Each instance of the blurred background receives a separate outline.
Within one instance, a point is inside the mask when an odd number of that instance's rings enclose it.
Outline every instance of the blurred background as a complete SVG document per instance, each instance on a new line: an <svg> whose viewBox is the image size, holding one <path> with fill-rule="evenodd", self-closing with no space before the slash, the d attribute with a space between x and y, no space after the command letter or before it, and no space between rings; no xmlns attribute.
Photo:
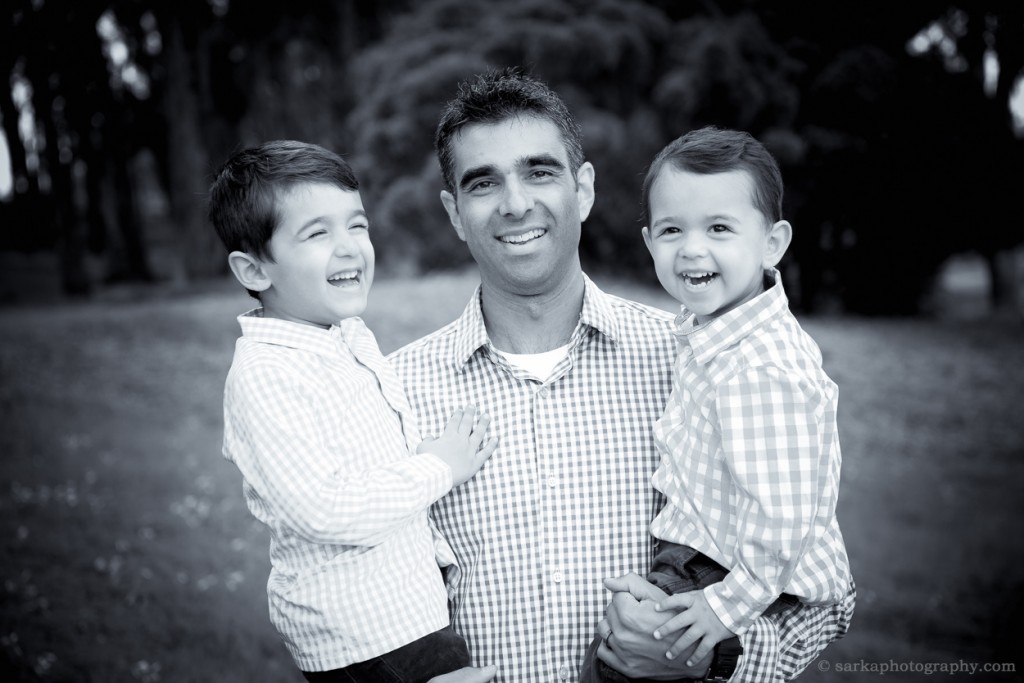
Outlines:
<svg viewBox="0 0 1024 683"><path fill-rule="evenodd" d="M510 4L464 0L292 0L279 4L221 0L5 0L0 11L0 156L0 454L0 676L17 681L189 681L298 680L266 617L266 535L247 517L237 472L220 458L221 392L238 329L234 317L253 305L227 276L223 251L205 217L205 193L219 164L232 152L270 138L318 142L347 156L360 178L378 252L378 280L366 317L387 352L456 318L477 282L468 253L450 228L437 196L442 184L431 144L437 116L459 81L487 68L518 65L549 82L584 126L584 151L597 170L597 204L583 230L583 266L606 289L672 310L660 291L639 235L640 180L652 156L671 139L705 124L746 129L767 144L783 166L786 213L796 236L782 267L792 306L824 351L826 369L840 385L845 480L840 515L861 593L852 632L824 655L832 662L1019 662L1024 594L1021 486L1024 482L1024 307L1024 4L1018 0L802 3L749 0L524 0ZM805 680L875 680L879 675L813 667ZM888 680L920 680L924 672L907 668ZM1005 670L978 679L1022 680Z"/></svg>

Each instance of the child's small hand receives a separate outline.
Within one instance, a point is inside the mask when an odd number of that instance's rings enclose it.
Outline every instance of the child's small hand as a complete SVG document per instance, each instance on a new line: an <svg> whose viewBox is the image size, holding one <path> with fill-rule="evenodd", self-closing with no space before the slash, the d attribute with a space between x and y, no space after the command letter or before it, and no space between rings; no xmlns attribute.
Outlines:
<svg viewBox="0 0 1024 683"><path fill-rule="evenodd" d="M490 420L486 413L481 413L478 419L475 406L469 406L464 409L456 410L439 438L423 440L417 449L418 453L429 452L444 460L452 469L453 487L457 486L472 478L494 451L497 445L497 437L484 441Z"/></svg>
<svg viewBox="0 0 1024 683"><path fill-rule="evenodd" d="M671 633L682 630L683 634L665 653L670 660L699 641L699 645L687 661L687 666L692 666L710 653L716 644L736 635L726 628L709 604L702 590L673 594L661 601L656 607L656 611L683 610L653 632L654 638L659 640Z"/></svg>

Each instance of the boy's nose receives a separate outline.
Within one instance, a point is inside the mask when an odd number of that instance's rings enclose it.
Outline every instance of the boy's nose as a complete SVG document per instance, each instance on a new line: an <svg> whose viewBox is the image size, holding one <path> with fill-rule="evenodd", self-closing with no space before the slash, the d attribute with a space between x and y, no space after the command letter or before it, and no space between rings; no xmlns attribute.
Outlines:
<svg viewBox="0 0 1024 683"><path fill-rule="evenodd" d="M704 256L707 252L705 239L699 234L694 231L687 231L682 235L678 250L678 255L684 258L696 258Z"/></svg>
<svg viewBox="0 0 1024 683"><path fill-rule="evenodd" d="M356 242L348 230L340 230L336 236L334 242L334 248L335 254L342 256L353 255L357 250Z"/></svg>

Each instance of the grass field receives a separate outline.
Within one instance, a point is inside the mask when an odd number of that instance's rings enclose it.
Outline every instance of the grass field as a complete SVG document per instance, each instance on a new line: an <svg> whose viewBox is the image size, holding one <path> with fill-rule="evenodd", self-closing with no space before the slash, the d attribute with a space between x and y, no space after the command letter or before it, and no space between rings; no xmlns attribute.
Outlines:
<svg viewBox="0 0 1024 683"><path fill-rule="evenodd" d="M265 534L247 515L236 470L220 456L222 387L238 332L234 317L251 304L230 282L216 282L183 292L109 293L91 302L0 309L0 548L4 582L0 595L0 675L4 681L189 682L300 681L267 619L265 583L268 566ZM1023 672L1024 546L1024 329L1019 322L979 319L964 321L836 318L805 318L804 322L823 350L826 368L841 388L840 423L845 465L840 517L861 594L851 633L828 649L801 681L877 681L879 674L842 671L851 663L1013 663ZM380 281L366 317L386 352L435 328L459 314L475 283L472 275L438 275L415 281ZM654 291L599 279L610 290L663 306L671 304ZM885 681L924 680L924 672L885 674ZM974 675L974 680L1022 680L1021 673Z"/></svg>

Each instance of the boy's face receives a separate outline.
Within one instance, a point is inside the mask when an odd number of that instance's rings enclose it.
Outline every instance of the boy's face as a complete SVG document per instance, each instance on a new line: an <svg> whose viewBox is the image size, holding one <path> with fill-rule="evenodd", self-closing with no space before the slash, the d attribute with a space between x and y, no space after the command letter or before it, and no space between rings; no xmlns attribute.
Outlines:
<svg viewBox="0 0 1024 683"><path fill-rule="evenodd" d="M347 191L330 184L309 183L296 186L278 196L278 209L281 219L268 246L273 261L261 261L260 265L271 284L260 294L265 316L327 328L345 318L361 315L365 309L374 271L374 253L368 230L368 222L358 191Z"/></svg>
<svg viewBox="0 0 1024 683"><path fill-rule="evenodd" d="M533 295L552 291L563 278L576 273L582 220L586 219L593 201L593 170L589 163L583 164L574 178L565 145L555 124L544 118L523 116L492 123L466 125L452 140L456 194L442 192L442 200L459 237L465 242L479 267L484 281L505 292Z"/></svg>
<svg viewBox="0 0 1024 683"><path fill-rule="evenodd" d="M748 171L740 170L711 174L701 174L679 170L667 163L659 172L651 188L649 201L651 225L643 229L644 239L652 255L659 280L667 292L695 314L699 323L703 324L752 299L763 291L763 271L777 264L789 242L789 224L784 221L769 226L765 216L753 205L753 181Z"/></svg>

